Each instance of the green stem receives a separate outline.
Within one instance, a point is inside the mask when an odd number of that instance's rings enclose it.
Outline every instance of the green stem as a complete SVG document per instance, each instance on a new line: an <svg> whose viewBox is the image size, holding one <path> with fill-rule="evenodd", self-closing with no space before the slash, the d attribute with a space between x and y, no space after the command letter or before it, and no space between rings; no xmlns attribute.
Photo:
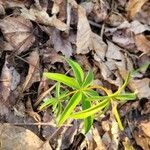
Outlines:
<svg viewBox="0 0 150 150"><path fill-rule="evenodd" d="M117 105L113 106L113 113L118 123L118 125L121 131L125 130L124 129L124 128L121 121L119 114L117 110L117 106L115 106Z"/></svg>

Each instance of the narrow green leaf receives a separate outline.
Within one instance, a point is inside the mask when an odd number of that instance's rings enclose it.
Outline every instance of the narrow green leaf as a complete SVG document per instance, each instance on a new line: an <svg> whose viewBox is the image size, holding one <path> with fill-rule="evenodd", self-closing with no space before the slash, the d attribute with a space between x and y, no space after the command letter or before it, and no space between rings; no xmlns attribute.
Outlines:
<svg viewBox="0 0 150 150"><path fill-rule="evenodd" d="M55 98L51 98L49 99L48 99L42 103L40 107L39 106L39 110L41 110L45 108L46 107L50 106L54 104L56 100Z"/></svg>
<svg viewBox="0 0 150 150"><path fill-rule="evenodd" d="M126 87L129 81L130 77L130 73L128 73L128 74L123 85L113 94L116 95L120 94L122 90Z"/></svg>
<svg viewBox="0 0 150 150"><path fill-rule="evenodd" d="M60 103L58 103L57 108L55 112L57 118L61 113L62 111L62 104Z"/></svg>
<svg viewBox="0 0 150 150"><path fill-rule="evenodd" d="M122 101L135 100L136 98L136 93L123 93L125 94L118 95L115 97L116 99Z"/></svg>
<svg viewBox="0 0 150 150"><path fill-rule="evenodd" d="M99 98L99 94L95 91L91 89L89 90L85 90L84 92L87 97L97 97L98 96Z"/></svg>
<svg viewBox="0 0 150 150"><path fill-rule="evenodd" d="M51 73L45 72L44 75L46 77L49 79L51 79L62 83L72 88L77 89L80 87L76 80L74 78L66 76L67 75L56 73Z"/></svg>
<svg viewBox="0 0 150 150"><path fill-rule="evenodd" d="M82 93L80 92L78 92L74 94L71 98L69 102L65 108L61 116L60 115L60 119L58 123L58 126L62 125L70 116L70 115L74 109L79 103L82 98Z"/></svg>
<svg viewBox="0 0 150 150"><path fill-rule="evenodd" d="M107 99L109 99L113 97L113 94L112 96L110 95L108 96L98 96L88 97L87 100L92 101L101 101Z"/></svg>
<svg viewBox="0 0 150 150"><path fill-rule="evenodd" d="M109 100L107 99L103 101L94 106L93 106L88 109L75 113L70 116L71 118L78 119L83 119L94 114L103 109L109 104Z"/></svg>
<svg viewBox="0 0 150 150"><path fill-rule="evenodd" d="M84 77L84 73L82 69L78 63L70 59L68 60L67 61L71 67L74 73L74 75L77 80L80 86L82 84Z"/></svg>
<svg viewBox="0 0 150 150"><path fill-rule="evenodd" d="M84 119L84 126L85 134L88 133L88 132L90 129L93 123L93 119L94 121L93 116L90 116ZM82 108L83 110L87 109L91 107L91 102L84 99L82 101Z"/></svg>
<svg viewBox="0 0 150 150"><path fill-rule="evenodd" d="M86 87L90 85L92 82L94 78L94 76L92 70L89 70L83 84L82 83L82 87Z"/></svg>
<svg viewBox="0 0 150 150"><path fill-rule="evenodd" d="M60 95L60 83L58 81L56 84L56 97L58 98Z"/></svg>

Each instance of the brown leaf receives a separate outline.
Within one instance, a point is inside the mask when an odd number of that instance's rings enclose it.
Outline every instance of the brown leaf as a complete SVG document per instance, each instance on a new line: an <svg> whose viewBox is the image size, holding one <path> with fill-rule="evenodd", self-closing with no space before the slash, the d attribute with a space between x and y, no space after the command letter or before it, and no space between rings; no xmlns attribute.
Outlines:
<svg viewBox="0 0 150 150"><path fill-rule="evenodd" d="M44 150L52 150L51 146L48 143L48 142L44 144L44 145L42 144L44 143L38 136L29 130L22 127L10 125L8 124L1 124L0 127L0 137L1 141L3 144L1 145L1 149L14 150L18 149L23 149L25 150L30 149L34 150L41 149L39 148L43 145L44 146L42 148Z"/></svg>
<svg viewBox="0 0 150 150"><path fill-rule="evenodd" d="M53 26L62 31L68 30L68 26L64 23L58 19L57 19L55 15L54 15L51 17L49 17L49 16L45 9L39 10L35 8L30 8L29 10L25 8L22 8L21 11L22 12L21 15L22 16L27 19L40 23L44 25Z"/></svg>
<svg viewBox="0 0 150 150"><path fill-rule="evenodd" d="M137 130L139 131L134 131L133 136L134 134L134 138L138 146L139 144L140 148L141 146L143 150L148 150L149 148L150 142L150 138L144 135L143 134L141 131L142 130Z"/></svg>
<svg viewBox="0 0 150 150"><path fill-rule="evenodd" d="M103 142L102 141L101 136L100 136L97 128L93 128L92 132L93 130L93 138L97 146L95 149L96 150L106 150L106 148Z"/></svg>
<svg viewBox="0 0 150 150"><path fill-rule="evenodd" d="M141 128L147 137L148 136L150 139L150 121L146 122L141 122L140 125Z"/></svg>
<svg viewBox="0 0 150 150"><path fill-rule="evenodd" d="M16 53L19 54L23 51L27 50L28 48L32 46L32 45L35 40L35 38L33 34L32 33L33 30L32 25L30 21L25 19L21 17L7 17L0 21L0 27L5 38L10 44L14 49L14 52L16 49Z"/></svg>
<svg viewBox="0 0 150 150"><path fill-rule="evenodd" d="M38 68L39 70L39 55L37 51L33 51L30 55L27 60L28 60L29 65L28 76L27 74L26 79L24 83L22 88L22 92L29 88L30 88L31 85L35 82L41 81L40 80L40 74Z"/></svg>
<svg viewBox="0 0 150 150"><path fill-rule="evenodd" d="M142 9L140 8L149 0L129 0L128 4L127 5L127 9L126 7L129 17L133 18L136 14L138 12Z"/></svg>
<svg viewBox="0 0 150 150"><path fill-rule="evenodd" d="M66 38L61 37L60 32L56 29L57 30L53 30L51 38L52 38L53 46L54 44L54 49L58 52L62 52L62 54L69 58L71 55L72 57L73 50L70 42L69 39L64 39Z"/></svg>
<svg viewBox="0 0 150 150"><path fill-rule="evenodd" d="M82 53L80 54L85 54L89 52L90 50L89 48L91 40L91 29L88 21L86 16L86 12L84 8L80 6L78 6L78 24L77 29L78 27L77 34L77 39L76 43L77 49L77 54Z"/></svg>
<svg viewBox="0 0 150 150"><path fill-rule="evenodd" d="M138 98L141 98L139 99L144 98L148 98L149 100L150 96L150 91L149 93L150 89L149 85L150 83L150 79L148 78L142 78L144 79L139 80L141 79L137 80L131 80L129 83L130 90L131 88L133 91L137 91L137 94Z"/></svg>
<svg viewBox="0 0 150 150"><path fill-rule="evenodd" d="M78 8L78 23L77 40L76 44L77 48L77 54L82 53L80 54L85 54L89 52L91 50L95 51L99 57L103 60L104 60L104 58L106 51L107 45L103 42L101 37L91 31L91 29L89 23L87 19L85 10L80 5ZM83 25L84 23L84 27Z"/></svg>
<svg viewBox="0 0 150 150"><path fill-rule="evenodd" d="M2 97L5 103L7 101L10 94L12 81L12 76L10 66L7 66L10 64L7 62L7 58L6 56L6 60L2 70L1 79L2 82L0 82L0 94Z"/></svg>
<svg viewBox="0 0 150 150"><path fill-rule="evenodd" d="M139 35L135 35L135 43L137 47L137 49L141 51L142 52L144 53L142 54L146 54L150 55L150 41L142 34L137 34Z"/></svg>

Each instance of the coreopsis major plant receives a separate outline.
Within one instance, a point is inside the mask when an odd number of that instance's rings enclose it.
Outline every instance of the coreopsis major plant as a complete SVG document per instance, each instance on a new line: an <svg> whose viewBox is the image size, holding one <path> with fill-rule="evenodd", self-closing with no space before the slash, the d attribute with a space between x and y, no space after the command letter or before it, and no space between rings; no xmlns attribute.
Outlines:
<svg viewBox="0 0 150 150"><path fill-rule="evenodd" d="M90 69L86 75L85 75L80 65L76 62L70 59L66 59L69 64L73 72L74 76L75 77L71 77L64 74L56 73L45 72L44 75L46 77L57 82L55 88L56 86L55 95L54 96L44 101L39 108L41 110L50 106L51 106L54 112L57 121L57 125L58 127L62 125L66 120L70 118L75 119L83 119L84 123L84 126L85 134L89 131L92 126L94 118L94 115L99 112L102 114L108 110L112 105L112 111L118 123L120 129L123 130L123 126L120 119L119 114L117 110L117 104L123 102L125 102L129 100L133 100L137 97L135 93L122 93L123 89L125 89L126 85L127 85L130 78L130 74L128 74L124 83L115 93L111 94L108 89L105 88L101 86L96 85L92 85L92 81L94 80L94 76L92 71ZM105 96L101 96L96 90L97 89L103 90L106 94ZM77 111L76 112L76 107L80 108L82 110ZM62 87L64 86L68 86L70 88ZM65 103L66 101L66 105L64 105Z"/></svg>

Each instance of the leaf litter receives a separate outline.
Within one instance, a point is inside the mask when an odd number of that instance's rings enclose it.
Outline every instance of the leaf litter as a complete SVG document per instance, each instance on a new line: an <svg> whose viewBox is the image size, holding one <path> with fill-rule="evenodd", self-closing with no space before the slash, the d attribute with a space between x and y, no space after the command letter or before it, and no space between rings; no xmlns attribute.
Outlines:
<svg viewBox="0 0 150 150"><path fill-rule="evenodd" d="M83 149L115 149L136 149L139 147L145 150L149 149L149 135L148 102L150 98L150 74L149 70L150 54L150 30L149 9L150 4L148 0L115 0L110 3L110 0L102 1L95 0L85 1L80 1L70 0L66 1L58 0L50 1L46 0L12 1L7 0L5 1L0 1L0 38L1 42L0 51L0 105L1 109L0 113L1 123L8 123L5 125L1 125L1 138L4 148L8 145L7 149L11 149L16 143L18 147L23 146L22 139L28 143L24 149L30 149L33 145L37 148L41 144L49 149ZM61 56L63 55L69 58L71 57L77 60L81 65L85 72L92 68L96 80L93 84L97 83L106 87L112 92L122 85L125 78L129 71L138 70L132 76L126 90L137 92L137 101L118 106L125 129L123 133L119 131L113 115L109 111L103 115L103 119L98 115L94 121L97 125L88 133L87 137L83 137L80 123L71 122L60 130L57 130L51 107L43 112L38 112L36 102L37 100L41 101L45 98L54 94L50 88L55 84L51 81L48 81L42 77L44 71L65 73L69 71L67 66ZM19 132L23 133L19 138L15 135ZM49 138L54 131L55 133L54 139ZM50 144L44 142L40 139L44 139L50 142ZM14 137L19 141L19 144L15 142ZM30 99L30 107L27 106ZM13 126L14 123L21 126ZM99 91L102 95L105 93ZM10 138L7 137L13 134ZM35 136L36 133L39 137Z"/></svg>

